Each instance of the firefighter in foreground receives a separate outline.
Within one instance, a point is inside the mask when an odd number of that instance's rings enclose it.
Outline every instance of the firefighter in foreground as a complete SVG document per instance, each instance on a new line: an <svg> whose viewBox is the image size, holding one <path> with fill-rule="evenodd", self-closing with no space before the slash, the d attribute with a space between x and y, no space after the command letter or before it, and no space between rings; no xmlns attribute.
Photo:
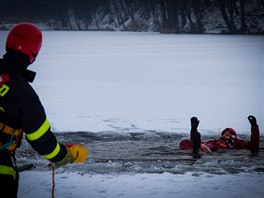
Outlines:
<svg viewBox="0 0 264 198"><path fill-rule="evenodd" d="M258 127L256 118L251 115L247 117L251 126L251 134L250 139L249 141L243 140L238 138L235 130L231 128L227 128L222 131L221 136L212 140L207 141L203 142L201 140L201 136L197 129L199 124L199 121L197 117L192 117L191 119L191 123L190 140L185 140L181 141L179 146L180 150L192 150L194 157L200 157L200 152L214 152L220 149L248 149L250 150L252 155L257 155L259 152L259 127Z"/></svg>
<svg viewBox="0 0 264 198"><path fill-rule="evenodd" d="M38 27L29 23L22 23L14 26L8 34L6 42L6 52L0 62L0 190L0 197L6 197L10 198L17 197L19 177L15 162L15 150L19 147L23 132L25 133L27 142L44 158L55 163L56 166L61 166L69 163L78 162L84 162L87 157L87 151L80 145L64 145L58 142L50 129L50 125L46 117L45 111L36 93L28 82L33 82L36 73L28 70L28 66L34 62L42 45L42 34Z"/></svg>

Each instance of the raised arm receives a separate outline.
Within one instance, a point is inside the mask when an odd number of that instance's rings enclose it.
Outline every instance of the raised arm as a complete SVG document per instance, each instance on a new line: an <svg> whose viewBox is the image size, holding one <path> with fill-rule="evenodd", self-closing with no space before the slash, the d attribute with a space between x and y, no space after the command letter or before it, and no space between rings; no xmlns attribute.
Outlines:
<svg viewBox="0 0 264 198"><path fill-rule="evenodd" d="M251 137L250 144L251 154L253 155L257 155L259 152L259 127L258 127L256 118L254 116L250 115L249 117L248 115L248 119L251 125Z"/></svg>
<svg viewBox="0 0 264 198"><path fill-rule="evenodd" d="M199 121L197 117L193 117L190 119L191 123L191 128L190 137L193 144L193 154L198 154L200 149L201 140L201 136L197 129L199 124Z"/></svg>

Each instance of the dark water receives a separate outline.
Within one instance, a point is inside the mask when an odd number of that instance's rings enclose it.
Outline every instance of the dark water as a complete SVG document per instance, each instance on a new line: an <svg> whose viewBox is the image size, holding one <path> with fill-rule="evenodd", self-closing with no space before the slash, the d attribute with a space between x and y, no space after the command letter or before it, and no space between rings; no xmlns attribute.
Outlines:
<svg viewBox="0 0 264 198"><path fill-rule="evenodd" d="M183 134L158 132L152 131L139 133L123 133L107 132L97 133L87 132L57 133L56 136L61 143L77 143L85 145L89 151L89 159L83 164L72 164L61 168L61 171L76 171L82 174L88 174L98 173L103 174L128 172L135 173L161 173L168 172L176 174L183 174L190 171L198 174L203 172L215 174L234 174L242 172L264 172L264 137L261 135L260 144L260 152L258 156L251 157L249 150L244 149L240 150L223 150L210 154L203 154L201 158L197 159L187 152L183 152L178 149L179 142L183 139L187 139L189 135ZM18 165L33 163L36 169L43 170L49 169L47 161L43 159L23 140L22 145L17 152L17 161ZM250 139L245 135L239 137L242 139ZM203 139L212 139L216 137L207 136Z"/></svg>

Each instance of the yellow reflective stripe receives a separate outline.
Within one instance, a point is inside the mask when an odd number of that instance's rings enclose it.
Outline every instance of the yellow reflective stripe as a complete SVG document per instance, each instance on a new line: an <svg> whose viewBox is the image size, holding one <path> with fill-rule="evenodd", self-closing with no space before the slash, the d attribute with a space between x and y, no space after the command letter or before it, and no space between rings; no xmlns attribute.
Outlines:
<svg viewBox="0 0 264 198"><path fill-rule="evenodd" d="M46 119L39 129L36 131L30 134L27 134L26 136L29 141L34 141L38 139L45 134L48 130L50 126L48 120Z"/></svg>
<svg viewBox="0 0 264 198"><path fill-rule="evenodd" d="M5 110L1 105L0 107L0 111L5 112Z"/></svg>
<svg viewBox="0 0 264 198"><path fill-rule="evenodd" d="M58 142L55 148L50 154L44 155L42 156L46 159L49 160L55 157L60 151L60 145Z"/></svg>
<svg viewBox="0 0 264 198"><path fill-rule="evenodd" d="M16 170L12 167L1 165L0 166L0 174L5 175L9 175L14 177L15 179L16 174Z"/></svg>
<svg viewBox="0 0 264 198"><path fill-rule="evenodd" d="M1 87L0 85L0 96L2 97L8 92L10 88L5 84L4 83Z"/></svg>

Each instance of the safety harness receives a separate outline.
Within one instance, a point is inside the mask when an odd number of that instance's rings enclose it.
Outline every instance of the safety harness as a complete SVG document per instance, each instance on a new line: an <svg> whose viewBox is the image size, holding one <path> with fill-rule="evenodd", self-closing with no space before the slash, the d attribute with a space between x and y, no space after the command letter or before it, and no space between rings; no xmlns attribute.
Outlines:
<svg viewBox="0 0 264 198"><path fill-rule="evenodd" d="M10 152L10 154L11 156L14 152L16 148L20 143L22 137L23 131L23 129L22 128L18 129L12 128L14 127L9 126L4 123L0 122L0 134L6 140L0 139L0 151L4 151L6 150ZM0 74L0 99L9 91L9 87L5 84L9 79L9 75L7 74ZM13 167L2 165L0 165L0 174L5 175L9 175L14 177L15 179L16 173L16 169ZM2 106L0 109L1 112L0 113L3 113L4 115L4 110Z"/></svg>
<svg viewBox="0 0 264 198"><path fill-rule="evenodd" d="M22 129L14 129L2 123L0 123L0 133L2 133L6 134L10 136L10 138L8 142L2 143L0 140L0 151L5 150L11 151L10 152L10 154L16 167L14 152L17 146L20 142L22 137L23 131ZM13 176L15 180L17 172L16 168L15 167L2 165L0 163L0 174L5 175Z"/></svg>
<svg viewBox="0 0 264 198"><path fill-rule="evenodd" d="M23 130L22 128L20 129L15 129L6 125L2 123L0 123L0 133L4 133L10 136L10 138L8 142L2 143L0 139L0 150L4 150L6 149L12 152L13 151L17 148L16 147L19 143L21 139Z"/></svg>

